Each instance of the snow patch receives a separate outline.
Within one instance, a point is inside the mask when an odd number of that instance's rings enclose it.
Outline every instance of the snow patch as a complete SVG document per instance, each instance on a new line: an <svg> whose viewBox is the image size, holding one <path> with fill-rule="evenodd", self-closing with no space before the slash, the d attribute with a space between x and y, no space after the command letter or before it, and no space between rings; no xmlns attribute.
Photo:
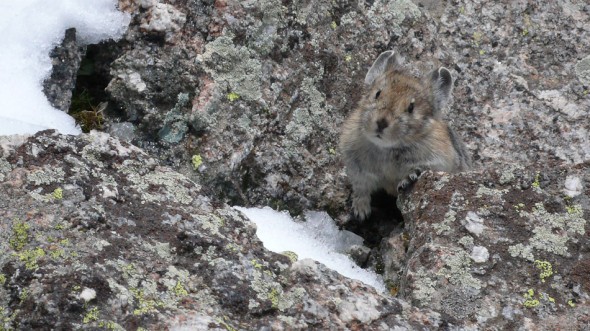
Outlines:
<svg viewBox="0 0 590 331"><path fill-rule="evenodd" d="M351 232L339 230L333 220L324 212L305 212L305 222L298 222L292 219L288 213L275 211L269 207L255 208L233 207L243 213L253 222L257 225L257 235L267 249L279 253L287 251L292 251L298 255L299 260L309 258L320 262L344 276L358 280L373 287L381 293L385 292L385 287L382 277L369 270L363 269L354 263L351 258L343 253L355 245L362 245L364 239Z"/></svg>
<svg viewBox="0 0 590 331"><path fill-rule="evenodd" d="M0 44L2 48L0 55L0 125L0 135L21 134L33 134L44 129L55 129L65 134L77 134L81 131L76 125L74 119L64 112L52 107L42 91L43 82L50 74L52 66L49 52L62 41L66 29L76 27L78 43L91 44L110 38L119 39L126 30L130 20L129 15L116 11L117 0L94 0L90 1L70 0L54 0L49 2L40 0L20 0L18 1L0 1Z"/></svg>

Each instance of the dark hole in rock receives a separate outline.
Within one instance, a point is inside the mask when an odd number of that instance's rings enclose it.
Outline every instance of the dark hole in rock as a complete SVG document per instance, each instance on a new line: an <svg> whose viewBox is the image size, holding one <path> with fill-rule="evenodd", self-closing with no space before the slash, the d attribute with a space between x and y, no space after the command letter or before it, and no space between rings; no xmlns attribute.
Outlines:
<svg viewBox="0 0 590 331"><path fill-rule="evenodd" d="M388 236L397 228L403 225L403 218L401 213L396 204L396 198L386 193L384 189L371 194L371 203L372 211L369 218L361 222L357 220L351 220L344 225L344 229L355 233L364 238L365 244L370 248L375 248L379 246L383 238Z"/></svg>
<svg viewBox="0 0 590 331"><path fill-rule="evenodd" d="M105 90L111 79L110 72L110 67L113 61L119 57L123 49L123 42L117 42L110 40L97 44L93 44L86 46L86 51L81 61L76 77L75 87L72 93L72 100L68 111L76 120L84 132L88 132L93 129L98 130L104 130L105 118L120 119L124 119L124 112L110 99Z"/></svg>

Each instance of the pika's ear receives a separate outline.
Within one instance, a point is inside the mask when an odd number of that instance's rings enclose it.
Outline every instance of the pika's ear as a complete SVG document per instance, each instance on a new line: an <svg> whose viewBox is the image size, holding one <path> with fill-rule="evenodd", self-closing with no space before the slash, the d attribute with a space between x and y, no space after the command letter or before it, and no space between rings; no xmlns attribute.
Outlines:
<svg viewBox="0 0 590 331"><path fill-rule="evenodd" d="M443 67L440 67L432 72L430 78L435 110L436 112L440 112L449 100L452 92L453 86L453 79L451 74L449 70Z"/></svg>
<svg viewBox="0 0 590 331"><path fill-rule="evenodd" d="M399 65L398 55L392 50L389 51L386 51L380 54L378 58L374 62L371 67L368 71L365 78L365 86L371 85L375 80L377 78L384 74L388 69L393 68Z"/></svg>

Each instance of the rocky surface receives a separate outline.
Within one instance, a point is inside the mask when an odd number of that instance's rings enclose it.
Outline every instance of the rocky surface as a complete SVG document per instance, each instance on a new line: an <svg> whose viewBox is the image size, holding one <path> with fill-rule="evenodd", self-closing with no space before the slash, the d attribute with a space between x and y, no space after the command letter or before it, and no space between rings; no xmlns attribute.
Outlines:
<svg viewBox="0 0 590 331"><path fill-rule="evenodd" d="M502 164L490 169L455 175L429 172L419 180L412 193L401 197L398 202L405 219L405 234L393 235L383 241L385 276L396 284L400 297L419 307L428 307L444 314L454 323L462 321L464 326L479 329L507 330L522 327L526 329L548 329L587 330L590 326L590 227L590 162L573 166L560 166L555 163L533 165L526 167L516 164Z"/></svg>
<svg viewBox="0 0 590 331"><path fill-rule="evenodd" d="M65 31L65 35L60 46L55 48L50 55L52 62L52 71L50 76L43 82L43 92L47 97L52 106L63 111L68 112L72 98L72 93L76 83L76 79L83 55L87 51L85 47L78 45L76 35L76 30L72 28Z"/></svg>
<svg viewBox="0 0 590 331"><path fill-rule="evenodd" d="M399 300L378 294L371 288L343 277L312 260L291 261L288 257L266 251L255 235L255 227L238 211L223 205L213 205L201 192L200 186L169 168L159 166L157 161L138 148L101 133L66 137L47 130L36 135L0 159L0 248L3 253L0 257L0 330L29 330L33 329L80 330L163 330L264 330L355 329L390 330L396 327L415 329L424 324L437 328L447 323L441 315L426 309L416 309Z"/></svg>
<svg viewBox="0 0 590 331"><path fill-rule="evenodd" d="M139 128L137 142L203 186L215 198L240 204L269 205L296 213L307 208L325 209L343 221L349 191L336 145L342 121L358 100L365 71L380 52L393 49L400 53L417 75L441 64L450 68L456 78L455 101L447 116L465 140L479 167L497 159L527 163L555 159L568 163L579 163L590 159L588 59L590 44L590 8L582 1L454 1L443 2L422 0L330 1L307 0L211 1L152 1L121 1L121 7L133 13L135 18L127 35L129 47L112 65L112 80L107 90L132 124ZM202 161L198 172L192 171L191 159L196 154Z"/></svg>
<svg viewBox="0 0 590 331"><path fill-rule="evenodd" d="M582 1L480 1L376 0L372 1L266 0L140 0L119 0L120 7L134 16L124 41L108 50L97 50L101 77L109 64L111 80L98 101L110 102L104 129L121 140L99 133L70 137L44 131L23 144L0 138L0 219L0 277L0 328L109 329L214 329L223 330L314 329L389 330L397 326L412 329L589 329L589 297L590 141L590 24L590 7ZM473 155L477 167L471 172L453 175L426 173L410 193L397 201L401 214L391 208L392 200L385 197L374 214L380 223L351 224L374 248L369 264L384 272L396 299L344 278L312 261L290 262L289 258L266 251L255 237L253 225L226 204L267 205L297 214L306 209L323 209L344 223L349 209L349 189L337 147L340 125L359 98L366 69L379 53L390 48L399 52L417 76L441 64L452 70L455 80L454 102L446 115Z"/></svg>

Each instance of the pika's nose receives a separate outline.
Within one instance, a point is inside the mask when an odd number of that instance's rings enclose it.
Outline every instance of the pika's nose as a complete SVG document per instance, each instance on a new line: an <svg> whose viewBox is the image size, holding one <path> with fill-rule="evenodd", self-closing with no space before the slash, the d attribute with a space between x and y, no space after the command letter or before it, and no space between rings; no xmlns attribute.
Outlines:
<svg viewBox="0 0 590 331"><path fill-rule="evenodd" d="M381 118L376 122L377 126L377 131L378 133L382 133L384 129L388 127L388 123L386 119L385 118Z"/></svg>

